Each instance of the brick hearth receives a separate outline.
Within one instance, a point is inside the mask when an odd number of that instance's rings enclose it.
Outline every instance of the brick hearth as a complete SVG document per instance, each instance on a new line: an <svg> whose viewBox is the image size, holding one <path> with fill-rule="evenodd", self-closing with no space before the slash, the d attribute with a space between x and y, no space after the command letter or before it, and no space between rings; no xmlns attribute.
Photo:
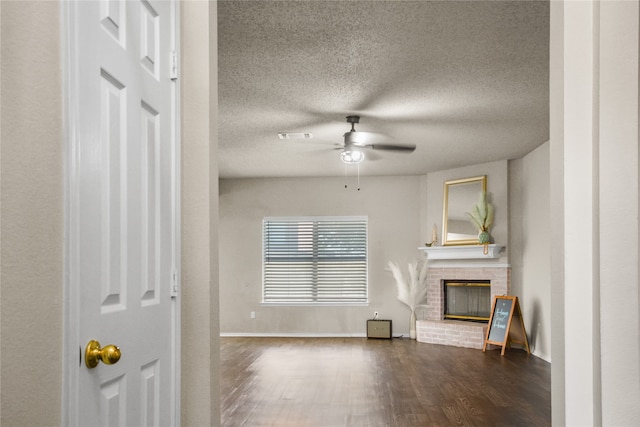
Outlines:
<svg viewBox="0 0 640 427"><path fill-rule="evenodd" d="M429 267L427 279L427 298L426 315L424 320L418 320L416 324L416 339L420 342L481 349L483 345L487 324L452 320L444 320L444 290L443 281L448 280L489 280L491 285L491 301L495 295L510 295L510 268L506 266L493 266L460 265L456 266Z"/></svg>

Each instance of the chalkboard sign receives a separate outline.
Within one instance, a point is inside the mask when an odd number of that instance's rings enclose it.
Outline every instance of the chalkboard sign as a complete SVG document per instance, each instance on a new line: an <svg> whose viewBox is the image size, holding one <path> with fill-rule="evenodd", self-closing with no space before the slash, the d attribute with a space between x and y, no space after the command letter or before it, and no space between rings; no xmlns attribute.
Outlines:
<svg viewBox="0 0 640 427"><path fill-rule="evenodd" d="M485 340L483 350L485 351L488 343L503 347L500 354L504 356L505 348L512 343L522 344L528 353L530 353L520 306L516 296L495 296L493 303Z"/></svg>
<svg viewBox="0 0 640 427"><path fill-rule="evenodd" d="M503 343L507 335L509 323L511 319L513 304L513 300L509 298L496 298L494 308L492 312L488 340L494 342Z"/></svg>

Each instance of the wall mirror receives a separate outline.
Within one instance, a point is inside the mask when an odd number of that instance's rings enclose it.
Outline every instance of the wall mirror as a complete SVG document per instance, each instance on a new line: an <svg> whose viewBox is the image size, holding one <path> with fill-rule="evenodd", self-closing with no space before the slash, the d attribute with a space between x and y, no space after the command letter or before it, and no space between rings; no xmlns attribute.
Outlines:
<svg viewBox="0 0 640 427"><path fill-rule="evenodd" d="M471 211L473 207L478 201L481 192L486 191L487 181L486 175L474 177L447 181L444 184L443 227L442 245L469 245L478 244L478 231L472 222L468 218L465 213Z"/></svg>

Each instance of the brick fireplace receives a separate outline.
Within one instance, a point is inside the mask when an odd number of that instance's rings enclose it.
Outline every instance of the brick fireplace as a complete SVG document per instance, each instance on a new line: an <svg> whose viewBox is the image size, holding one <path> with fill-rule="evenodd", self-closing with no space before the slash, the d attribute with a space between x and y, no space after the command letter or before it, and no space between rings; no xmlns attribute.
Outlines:
<svg viewBox="0 0 640 427"><path fill-rule="evenodd" d="M441 264L430 267L427 278L427 304L423 312L425 318L416 322L416 339L420 342L481 349L483 345L487 324L483 323L444 319L444 281L486 280L490 282L491 290L491 302L496 295L510 295L510 276L511 270L509 266L504 264L491 264L468 262L470 263L458 263L449 265Z"/></svg>

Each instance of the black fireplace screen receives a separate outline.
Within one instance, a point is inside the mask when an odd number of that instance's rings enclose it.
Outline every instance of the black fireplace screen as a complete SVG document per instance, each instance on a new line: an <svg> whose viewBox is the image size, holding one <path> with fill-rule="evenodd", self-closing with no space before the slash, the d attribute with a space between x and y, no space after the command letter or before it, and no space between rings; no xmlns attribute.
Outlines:
<svg viewBox="0 0 640 427"><path fill-rule="evenodd" d="M444 319L452 319L476 321L488 321L490 316L491 302L491 290L489 281L444 281Z"/></svg>

